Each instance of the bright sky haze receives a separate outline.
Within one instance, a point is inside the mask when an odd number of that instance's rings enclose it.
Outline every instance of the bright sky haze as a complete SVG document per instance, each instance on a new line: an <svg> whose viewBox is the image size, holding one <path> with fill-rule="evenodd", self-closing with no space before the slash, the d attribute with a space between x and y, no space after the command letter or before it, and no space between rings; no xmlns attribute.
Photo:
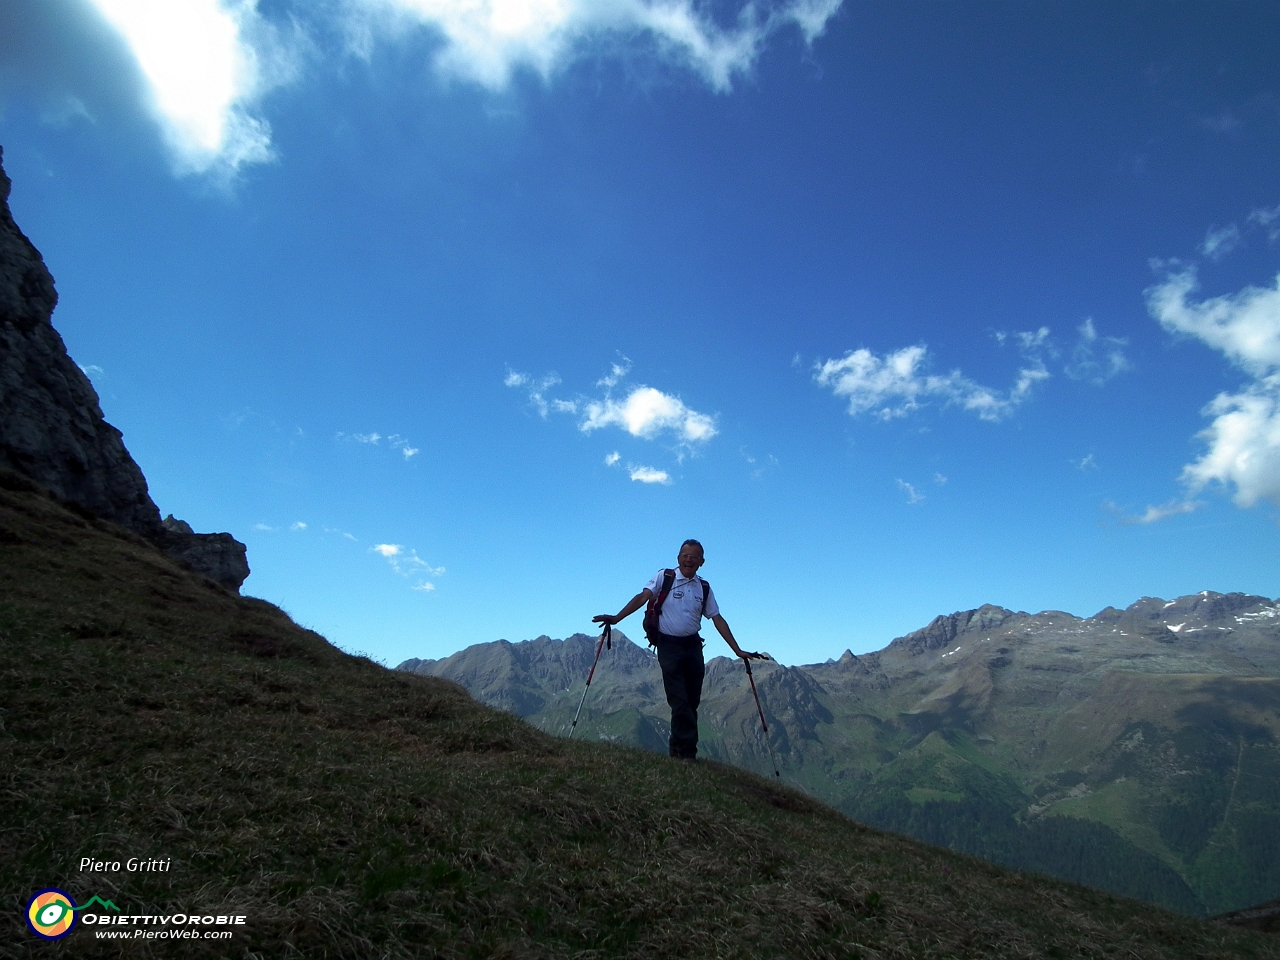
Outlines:
<svg viewBox="0 0 1280 960"><path fill-rule="evenodd" d="M61 296L53 320L145 474L161 511L247 542L252 573L242 592L271 600L342 647L388 662L447 655L473 642L592 632L592 615L616 612L692 536L706 544L706 574L740 643L794 664L876 649L938 615L989 604L1090 615L1107 606L1210 590L1280 595L1280 8L1274 3L984 2L569 0L19 0L0 6L0 133L15 219L45 256ZM729 652L710 631L708 653Z"/></svg>

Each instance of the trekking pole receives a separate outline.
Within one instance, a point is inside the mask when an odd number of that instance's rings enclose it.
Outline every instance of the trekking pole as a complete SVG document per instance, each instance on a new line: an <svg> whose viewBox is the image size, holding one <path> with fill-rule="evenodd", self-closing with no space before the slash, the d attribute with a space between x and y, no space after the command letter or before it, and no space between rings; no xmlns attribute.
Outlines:
<svg viewBox="0 0 1280 960"><path fill-rule="evenodd" d="M611 625L605 623L596 651L592 666L589 672L583 694L571 725L568 739L572 739L582 708L588 690L603 647L607 644L611 651Z"/></svg>
<svg viewBox="0 0 1280 960"><path fill-rule="evenodd" d="M751 669L749 660L744 657L743 662L746 669L762 726L764 738L774 769L774 776L780 780L780 770L769 737L767 723L765 719Z"/></svg>

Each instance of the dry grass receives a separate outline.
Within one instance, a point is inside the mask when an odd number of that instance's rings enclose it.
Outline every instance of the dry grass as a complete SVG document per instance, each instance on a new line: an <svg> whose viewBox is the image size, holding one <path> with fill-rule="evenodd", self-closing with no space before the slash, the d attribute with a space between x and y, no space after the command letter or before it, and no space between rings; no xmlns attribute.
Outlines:
<svg viewBox="0 0 1280 960"><path fill-rule="evenodd" d="M116 528L75 514L9 476L0 476L0 766L3 785L0 849L8 889L0 956L195 956L617 958L1280 957L1280 943L1261 934L1228 930L1063 883L1028 877L858 825L808 798L727 766L682 764L635 750L552 739L516 719L479 706L454 684L389 671L335 649L264 602L229 595ZM244 912L252 922L230 942L99 942L83 927L58 944L36 943L23 926L22 907L31 891L61 885L78 898L108 896L130 912ZM83 858L172 857L172 873L81 875Z"/></svg>

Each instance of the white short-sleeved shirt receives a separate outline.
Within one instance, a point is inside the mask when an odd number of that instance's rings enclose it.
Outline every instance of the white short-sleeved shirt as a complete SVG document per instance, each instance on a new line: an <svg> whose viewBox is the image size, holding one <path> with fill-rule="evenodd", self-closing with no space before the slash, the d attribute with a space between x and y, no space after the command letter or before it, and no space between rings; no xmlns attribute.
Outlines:
<svg viewBox="0 0 1280 960"><path fill-rule="evenodd" d="M696 574L693 578L685 579L677 567L674 571L675 576L671 590L663 604L659 619L659 629L664 634L675 637L693 636L699 632L703 606L703 590L708 591L705 612L706 618L713 618L720 613L714 593ZM664 567L645 585L655 598L660 594L665 573Z"/></svg>

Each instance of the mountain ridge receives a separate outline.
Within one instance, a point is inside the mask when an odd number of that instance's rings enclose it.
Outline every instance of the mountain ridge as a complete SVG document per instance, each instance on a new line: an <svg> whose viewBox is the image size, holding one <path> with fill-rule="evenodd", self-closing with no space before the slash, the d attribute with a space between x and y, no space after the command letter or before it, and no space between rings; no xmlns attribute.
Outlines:
<svg viewBox="0 0 1280 960"><path fill-rule="evenodd" d="M455 683L393 671L338 650L264 601L235 595L175 564L131 531L76 511L0 468L0 657L0 765L6 784L0 844L16 908L32 892L55 886L87 906L96 894L134 915L244 914L233 948L245 956L586 958L920 958L1133 957L1140 960L1280 958L1280 942L1259 933L1212 925L1071 884L1021 873L862 826L784 784L720 763L684 764L611 744L568 742L474 701ZM118 957L120 945L97 939L87 911L63 948L36 941L18 908L0 915L0 955ZM227 942L136 938L128 952L139 957L225 957ZM165 857L172 871L91 875L75 869L80 857ZM719 685L742 682L742 671L722 661L713 668ZM578 668L594 637L568 646Z"/></svg>
<svg viewBox="0 0 1280 960"><path fill-rule="evenodd" d="M990 604L940 617L873 652L804 665L759 664L754 670L773 748L788 779L859 820L1025 869L1040 870L1202 916L1245 908L1280 894L1280 848L1266 838L1280 833L1280 660L1280 603L1258 595L1203 591L1171 600L1145 596L1122 610L1108 607L1087 618L1055 610L1031 614ZM504 672L493 669L496 644L477 644L440 661L407 661L398 669L450 678L484 702L500 706L549 731L563 733L580 696L597 638L578 634L561 642L545 637L501 647L511 653ZM601 656L579 729L591 736L665 752L666 709L655 659L615 629L614 650ZM702 712L702 754L764 773L769 763L746 677L732 657L708 660Z"/></svg>

